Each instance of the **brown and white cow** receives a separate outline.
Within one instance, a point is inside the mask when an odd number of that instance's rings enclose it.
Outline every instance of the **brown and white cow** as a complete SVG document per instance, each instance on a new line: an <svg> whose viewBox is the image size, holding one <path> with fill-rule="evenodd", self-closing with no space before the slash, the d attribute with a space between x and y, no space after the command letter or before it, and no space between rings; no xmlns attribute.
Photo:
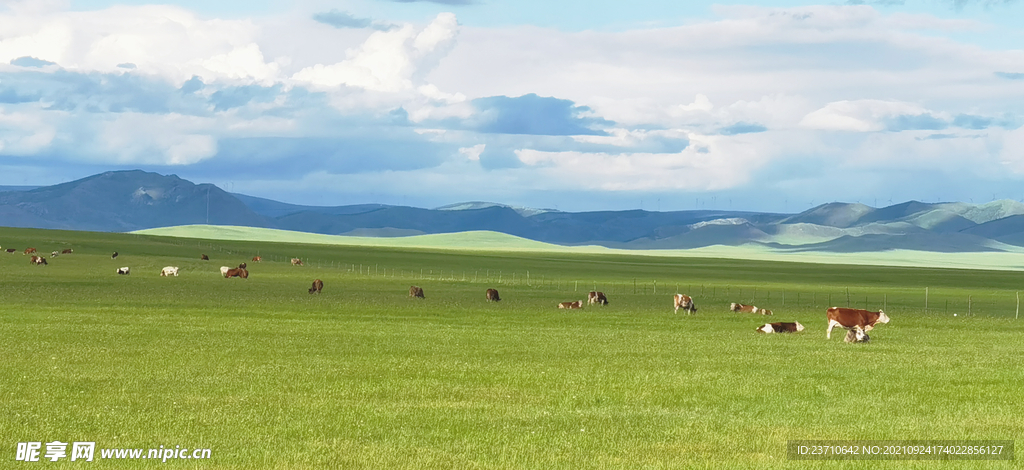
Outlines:
<svg viewBox="0 0 1024 470"><path fill-rule="evenodd" d="M116 274L123 275L130 275L130 267L121 267L116 270Z"/></svg>
<svg viewBox="0 0 1024 470"><path fill-rule="evenodd" d="M771 311L751 305L746 305L738 303L731 303L730 310L735 312L760 314L765 315L772 315Z"/></svg>
<svg viewBox="0 0 1024 470"><path fill-rule="evenodd" d="M298 258L292 258L291 261L291 265L298 266L302 266L303 264L303 262Z"/></svg>
<svg viewBox="0 0 1024 470"><path fill-rule="evenodd" d="M826 312L828 321L827 338L830 339L830 335L833 328L837 326L848 329L859 327L865 331L870 331L878 323L888 323L891 319L881 310L875 312L859 309L836 307L830 307Z"/></svg>
<svg viewBox="0 0 1024 470"><path fill-rule="evenodd" d="M17 250L13 248L10 248L6 250L7 253L12 254L16 252Z"/></svg>
<svg viewBox="0 0 1024 470"><path fill-rule="evenodd" d="M487 301L499 301L501 300L499 294L499 293L496 289L490 288L486 290L485 296Z"/></svg>
<svg viewBox="0 0 1024 470"><path fill-rule="evenodd" d="M579 300L574 302L563 302L559 303L558 308L563 309L583 309L583 300Z"/></svg>
<svg viewBox="0 0 1024 470"><path fill-rule="evenodd" d="M26 248L23 253L23 255L27 255L32 253L36 253L37 252L36 248L33 248L29 247L31 248Z"/></svg>
<svg viewBox="0 0 1024 470"><path fill-rule="evenodd" d="M56 251L52 251L51 254L51 258L54 258L60 255L60 253Z"/></svg>
<svg viewBox="0 0 1024 470"><path fill-rule="evenodd" d="M674 313L678 313L678 310L681 308L690 313L694 313L698 310L693 300L690 296L682 294L674 294L674 306L675 308Z"/></svg>
<svg viewBox="0 0 1024 470"><path fill-rule="evenodd" d="M227 274L232 268L228 266L221 266L220 269L220 271L223 277L227 278L228 277Z"/></svg>
<svg viewBox="0 0 1024 470"><path fill-rule="evenodd" d="M47 265L48 263L44 257L33 255L30 260L30 263L37 265Z"/></svg>
<svg viewBox="0 0 1024 470"><path fill-rule="evenodd" d="M792 333L799 332L804 330L804 326L798 322L776 322L772 323L767 323L757 328L756 331L763 333Z"/></svg>
<svg viewBox="0 0 1024 470"><path fill-rule="evenodd" d="M201 260L205 260L208 261L210 260L207 254L201 254Z"/></svg>
<svg viewBox="0 0 1024 470"><path fill-rule="evenodd" d="M178 267L170 266L166 266L168 267L164 267L161 271L160 276L173 276L177 277L178 275L179 268Z"/></svg>
<svg viewBox="0 0 1024 470"><path fill-rule="evenodd" d="M319 279L315 279L313 282L311 287L308 292L311 294L317 293L317 294L321 293L321 292L323 288L323 281Z"/></svg>
<svg viewBox="0 0 1024 470"><path fill-rule="evenodd" d="M65 254L71 254L73 253L73 249L65 249L60 253Z"/></svg>
<svg viewBox="0 0 1024 470"><path fill-rule="evenodd" d="M422 288L417 286L410 286L409 291L409 295L410 297L419 298L425 298L424 292Z"/></svg>
<svg viewBox="0 0 1024 470"><path fill-rule="evenodd" d="M608 305L608 300L603 292L596 291L592 291L588 293L588 304L592 305L597 304L604 305Z"/></svg>
<svg viewBox="0 0 1024 470"><path fill-rule="evenodd" d="M844 337L844 342L851 343L869 342L869 337L865 331L859 326L854 327L849 329L847 334L845 338Z"/></svg>
<svg viewBox="0 0 1024 470"><path fill-rule="evenodd" d="M236 268L232 269L229 269L225 275L225 278L238 277L245 279L247 279L248 275L248 270L241 268Z"/></svg>
<svg viewBox="0 0 1024 470"><path fill-rule="evenodd" d="M262 259L261 256L254 256L251 261L256 262L261 262Z"/></svg>

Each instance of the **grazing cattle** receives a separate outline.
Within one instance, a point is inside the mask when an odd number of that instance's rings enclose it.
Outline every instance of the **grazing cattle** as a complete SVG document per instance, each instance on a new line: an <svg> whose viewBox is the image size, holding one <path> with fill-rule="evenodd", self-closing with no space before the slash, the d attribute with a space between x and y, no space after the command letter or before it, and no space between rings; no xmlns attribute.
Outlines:
<svg viewBox="0 0 1024 470"><path fill-rule="evenodd" d="M6 250L7 253L12 254L17 251L16 249L12 248Z"/></svg>
<svg viewBox="0 0 1024 470"><path fill-rule="evenodd" d="M421 298L425 298L424 292L422 288L415 286L410 286L409 291L409 296L412 297Z"/></svg>
<svg viewBox="0 0 1024 470"><path fill-rule="evenodd" d="M497 290L492 288L488 288L485 295L487 301L499 301L501 300L499 294Z"/></svg>
<svg viewBox="0 0 1024 470"><path fill-rule="evenodd" d="M298 258L292 258L291 260L291 264L295 266L302 266L303 264L303 262Z"/></svg>
<svg viewBox="0 0 1024 470"><path fill-rule="evenodd" d="M63 251L62 249L62 254L71 254L73 253L73 249L64 249Z"/></svg>
<svg viewBox="0 0 1024 470"><path fill-rule="evenodd" d="M36 248L31 248L31 247L24 250L23 255L27 255L32 253L36 253L37 252Z"/></svg>
<svg viewBox="0 0 1024 470"><path fill-rule="evenodd" d="M160 274L162 276L178 276L178 272L179 268L177 267L168 266L163 268Z"/></svg>
<svg viewBox="0 0 1024 470"><path fill-rule="evenodd" d="M225 278L238 277L245 279L249 276L247 270L240 268L233 268L235 269L230 269L224 274Z"/></svg>
<svg viewBox="0 0 1024 470"><path fill-rule="evenodd" d="M122 267L117 269L116 273L120 275L129 275L130 273L130 268L128 267Z"/></svg>
<svg viewBox="0 0 1024 470"><path fill-rule="evenodd" d="M836 326L849 329L855 327L859 327L865 331L870 331L878 323L888 323L891 319L882 311L873 312L867 310L848 308L832 307L827 310L828 327L827 330L827 339L830 339L831 330Z"/></svg>
<svg viewBox="0 0 1024 470"><path fill-rule="evenodd" d="M592 291L588 293L588 304L592 305L596 304L607 305L608 303L607 298L603 292L598 292Z"/></svg>
<svg viewBox="0 0 1024 470"><path fill-rule="evenodd" d="M865 331L861 327L857 326L856 327L850 328L845 338L844 337L844 342L851 343L869 342L869 337Z"/></svg>
<svg viewBox="0 0 1024 470"><path fill-rule="evenodd" d="M222 276L227 277L227 272L232 269L233 268L231 268L227 266L222 266L220 269Z"/></svg>
<svg viewBox="0 0 1024 470"><path fill-rule="evenodd" d="M119 256L118 252L115 252L111 255L111 259L115 259Z"/></svg>
<svg viewBox="0 0 1024 470"><path fill-rule="evenodd" d="M323 281L319 279L315 279L312 284L312 286L309 290L309 294L313 294L315 293L319 294L322 291L323 287Z"/></svg>
<svg viewBox="0 0 1024 470"><path fill-rule="evenodd" d="M690 296L682 294L675 294L674 299L674 305L675 309L674 313L677 313L680 308L682 308L690 313L694 313L698 310L695 304Z"/></svg>
<svg viewBox="0 0 1024 470"><path fill-rule="evenodd" d="M731 303L730 308L731 311L745 313L752 313L766 315L770 315L772 314L770 310L765 309L750 305L746 305L737 303Z"/></svg>
<svg viewBox="0 0 1024 470"><path fill-rule="evenodd" d="M201 260L206 260L206 261L210 260L207 254L201 254Z"/></svg>
<svg viewBox="0 0 1024 470"><path fill-rule="evenodd" d="M756 331L764 333L792 333L799 332L804 330L804 326L798 322L777 322L773 323L767 323L757 328Z"/></svg>
<svg viewBox="0 0 1024 470"><path fill-rule="evenodd" d="M262 260L261 256L254 256L251 261L256 262L260 262Z"/></svg>
<svg viewBox="0 0 1024 470"><path fill-rule="evenodd" d="M46 259L44 257L38 256L33 255L30 260L30 263L37 265L47 265L48 263Z"/></svg>
<svg viewBox="0 0 1024 470"><path fill-rule="evenodd" d="M583 300L579 300L574 302L562 302L557 306L561 309L583 309Z"/></svg>
<svg viewBox="0 0 1024 470"><path fill-rule="evenodd" d="M60 255L60 253L56 251L52 251L51 254L51 258L52 258L56 257Z"/></svg>

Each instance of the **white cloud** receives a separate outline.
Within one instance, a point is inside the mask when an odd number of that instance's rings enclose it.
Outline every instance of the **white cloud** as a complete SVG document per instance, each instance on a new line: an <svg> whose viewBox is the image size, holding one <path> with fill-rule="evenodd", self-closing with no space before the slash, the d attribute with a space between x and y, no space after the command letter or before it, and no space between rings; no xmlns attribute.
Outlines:
<svg viewBox="0 0 1024 470"><path fill-rule="evenodd" d="M894 101L872 100L862 100L850 101L844 100L831 103L807 115L800 121L800 125L814 129L865 132L885 130L884 119L904 115L918 115L925 114L927 110L915 104Z"/></svg>
<svg viewBox="0 0 1024 470"><path fill-rule="evenodd" d="M475 161L479 161L481 155L486 148L486 144L479 144L474 146L461 148L459 149L459 153L465 156L468 160Z"/></svg>
<svg viewBox="0 0 1024 470"><path fill-rule="evenodd" d="M347 60L330 65L317 64L303 69L291 77L297 81L325 87L335 87L344 85L377 91L394 92L409 90L435 65L453 43L458 31L458 24L454 14L442 13L423 29L417 30L412 24L391 30L374 32L358 49L349 50Z"/></svg>

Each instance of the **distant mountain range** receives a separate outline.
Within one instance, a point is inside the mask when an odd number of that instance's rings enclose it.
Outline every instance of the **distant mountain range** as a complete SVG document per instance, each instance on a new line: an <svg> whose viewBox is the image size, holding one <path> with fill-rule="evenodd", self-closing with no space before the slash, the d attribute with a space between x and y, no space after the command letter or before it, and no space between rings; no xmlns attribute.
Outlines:
<svg viewBox="0 0 1024 470"><path fill-rule="evenodd" d="M720 245L738 246L752 244L799 251L862 252L904 249L944 252L1019 251L1024 247L1024 204L1006 199L985 204L907 202L877 209L862 204L828 203L798 214L785 214L714 210L657 212L639 210L582 212L576 213L518 207L486 202L467 202L434 209L370 204L328 207L297 205L224 191L211 184L196 184L180 178L135 170L108 172L63 184L43 187L0 187L0 226L100 231L124 231L192 224L232 225L284 229L312 233L385 237L486 230L501 232L543 242L571 245L596 245L632 249L673 249Z"/></svg>

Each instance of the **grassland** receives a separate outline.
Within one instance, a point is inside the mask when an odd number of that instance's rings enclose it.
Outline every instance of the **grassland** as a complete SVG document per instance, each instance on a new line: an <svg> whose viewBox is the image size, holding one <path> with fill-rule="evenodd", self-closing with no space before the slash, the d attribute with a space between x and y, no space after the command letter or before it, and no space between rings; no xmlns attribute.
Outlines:
<svg viewBox="0 0 1024 470"><path fill-rule="evenodd" d="M0 255L0 432L11 462L18 441L95 441L98 448L175 446L213 449L210 461L114 460L31 464L51 468L281 468L862 468L866 462L786 462L787 439L1018 439L1024 431L1020 357L1024 324L1014 319L1019 272L787 263L764 261L576 253L498 252L182 239L139 235L0 229L0 246L50 251L73 247L75 254L54 258L49 266L30 266L23 254ZM824 338L824 307L849 301L852 306L886 307L893 321L874 330L871 343L854 345ZM750 301L776 311L772 321L801 321L809 330L795 335L758 335L753 330L766 318L727 312L728 301ZM879 468L1016 468L1015 462L868 462ZM571 312L554 309L556 302L582 298L593 286L610 294L611 306ZM218 267L246 261L258 252L266 261L250 265L250 279L221 279ZM701 310L694 316L672 314L670 295L677 290L693 294ZM490 304L482 299L486 287L498 287L504 301ZM305 292L314 277L325 280L324 294L312 296ZM424 287L426 300L406 298L410 283ZM180 266L178 278L158 277L161 266ZM113 274L120 265L133 268L130 277ZM291 256L306 260L305 267L289 266ZM924 288L929 290L929 310L924 310Z"/></svg>

